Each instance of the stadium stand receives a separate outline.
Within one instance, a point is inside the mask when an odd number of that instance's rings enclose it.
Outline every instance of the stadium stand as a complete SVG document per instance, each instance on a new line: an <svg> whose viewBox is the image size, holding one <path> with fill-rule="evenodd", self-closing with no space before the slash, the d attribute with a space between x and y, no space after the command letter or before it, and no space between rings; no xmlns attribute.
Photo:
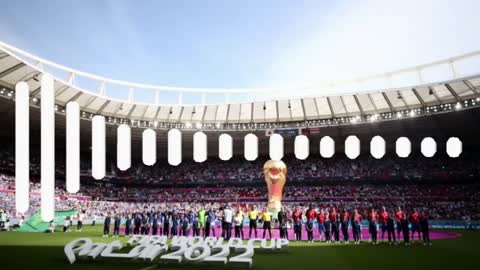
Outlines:
<svg viewBox="0 0 480 270"><path fill-rule="evenodd" d="M474 158L465 155L457 159L442 158L428 159L421 157L402 159L393 156L385 157L381 161L368 157L351 160L341 156L330 159L314 157L301 161L291 156L284 158L289 167L287 187L285 191L283 200L289 211L298 205L307 206L311 203L319 207L333 207L351 209L358 208L364 214L372 207L379 208L385 205L389 210L400 206L404 209L428 209L430 217L437 220L480 220L480 186L477 181L480 171L480 167ZM174 205L180 209L187 209L194 206L210 204L218 207L226 203L233 203L244 207L249 204L262 205L266 198L266 188L262 183L263 175L259 170L266 158L262 157L251 163L237 157L228 162L212 159L199 169L195 162L186 161L180 166L175 167L159 162L153 167L136 164L126 172L117 171L112 164L108 177L102 181L95 180L89 176L88 164L81 164L83 176L80 193L68 194L65 190L64 171L57 169L56 193L56 204L58 210L77 209L86 210L87 217L104 216L108 212L131 212L146 205L157 208ZM0 154L0 207L14 215L14 159L11 151L3 150ZM40 206L39 185L39 165L37 159L32 159L31 166L32 176L31 195L32 205L27 215L34 213Z"/></svg>

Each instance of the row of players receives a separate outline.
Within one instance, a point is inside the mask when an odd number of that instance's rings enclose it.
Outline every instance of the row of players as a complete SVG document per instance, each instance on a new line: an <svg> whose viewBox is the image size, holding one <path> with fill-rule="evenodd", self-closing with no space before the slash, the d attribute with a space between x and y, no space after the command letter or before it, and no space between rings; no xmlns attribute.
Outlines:
<svg viewBox="0 0 480 270"><path fill-rule="evenodd" d="M362 220L366 219L371 242L376 244L379 228L381 232L381 239L385 241L385 233L390 243L396 244L402 234L404 243L408 245L417 232L418 239L422 238L425 244L430 244L428 215L419 213L415 208L408 216L399 206L395 211L390 212L384 207L379 211L373 209L363 215L355 208L352 213L345 209L326 208L314 209L312 205L304 212L298 206L288 214L283 207L274 220L266 208L261 213L253 205L246 214L240 207L233 209L228 203L225 207L217 209L212 207L207 210L201 208L189 210L179 210L175 208L171 210L164 209L158 210L146 207L142 210L138 210L134 213L116 214L107 213L104 222L104 237L108 237L112 223L114 237L118 237L121 225L124 224L125 236L131 236L132 234L173 236L178 235L189 235L206 237L215 235L215 225L218 221L221 236L227 240L232 237L232 226L234 230L234 237L245 239L243 227L244 221L248 219L249 229L249 238L258 236L257 229L259 222L263 227L263 238L272 237L272 221L278 229L280 237L289 239L288 227L293 227L296 241L301 241L303 227L307 233L307 240L313 243L315 226L318 231L320 241L335 242L350 242L350 227L353 235L353 242L358 243L362 240L361 227ZM79 230L83 222L78 222Z"/></svg>

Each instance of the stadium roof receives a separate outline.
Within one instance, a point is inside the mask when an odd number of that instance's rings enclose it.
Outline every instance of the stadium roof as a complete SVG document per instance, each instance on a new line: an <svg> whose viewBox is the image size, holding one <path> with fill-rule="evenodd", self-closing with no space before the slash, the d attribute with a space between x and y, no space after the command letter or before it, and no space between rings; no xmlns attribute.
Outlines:
<svg viewBox="0 0 480 270"><path fill-rule="evenodd" d="M407 72L417 72L420 84L414 86L373 91L360 91L338 95L298 97L263 101L254 100L241 103L228 103L228 94L234 93L241 94L258 93L272 89L206 89L148 85L110 79L76 70L45 60L6 44L0 42L0 86L13 90L16 83L23 81L28 82L33 107L40 98L40 76L45 72L55 75L55 91L56 103L59 107L60 114L66 104L73 101L79 103L84 118L99 114L107 117L110 123L127 123L164 128L204 129L208 128L237 129L241 127L248 129L284 128L296 126L317 126L347 124L365 121L387 120L409 116L447 111L480 105L480 75L459 78L455 71L455 62L480 56L480 51L397 71L358 79L363 80L386 78ZM422 84L421 70L434 66L446 64L451 66L453 79L434 83ZM224 94L227 98L227 102L223 104L208 104L182 105L182 96L191 93L201 94L204 101L207 94ZM155 91L155 99L148 103L134 101L134 93L140 89ZM159 103L159 93L164 91L175 92L179 98L179 104L169 105ZM129 89L129 98L125 100L108 97L105 93L107 88L115 89L121 87ZM75 82L81 79L93 80L98 89L84 89ZM347 82L334 82L338 84Z"/></svg>

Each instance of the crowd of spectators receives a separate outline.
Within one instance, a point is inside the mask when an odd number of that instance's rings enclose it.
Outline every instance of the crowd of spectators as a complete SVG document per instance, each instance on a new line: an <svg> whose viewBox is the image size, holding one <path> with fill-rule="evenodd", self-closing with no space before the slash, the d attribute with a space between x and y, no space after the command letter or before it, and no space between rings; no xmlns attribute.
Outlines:
<svg viewBox="0 0 480 270"><path fill-rule="evenodd" d="M284 190L283 201L288 206L312 203L326 207L339 207L366 209L383 205L392 208L400 206L406 209L416 207L429 208L432 219L459 220L467 216L474 220L480 220L480 186L479 180L480 164L475 158L461 158L453 159L446 157L425 158L415 157L403 159L396 157L386 157L379 160L369 157L361 157L355 160L340 156L330 159L312 157L306 160L298 160L292 156L284 159L288 167L287 184ZM120 207L127 209L139 207L143 204L154 205L176 204L180 206L193 203L212 204L234 203L241 205L252 203L260 204L266 201L267 193L262 168L266 158L262 157L252 162L237 157L227 162L212 158L201 164L186 160L178 166L171 166L159 160L155 166L150 167L134 162L132 168L125 172L119 171L109 159L107 177L103 180L94 180L90 175L89 164L84 161L81 165L82 177L81 188L78 194L68 194L65 189L64 161L57 155L60 160L56 166L56 209L85 209L90 216L101 216ZM14 191L14 155L6 148L0 152L0 208L15 214ZM30 215L40 207L39 160L34 153L30 163L31 181L30 192L31 208L25 215ZM213 184L205 187L205 183Z"/></svg>
<svg viewBox="0 0 480 270"><path fill-rule="evenodd" d="M305 205L312 203L326 207L367 209L384 205L392 209L399 206L405 209L411 209L415 207L428 208L433 219L448 220L460 220L467 215L474 220L480 220L480 184L440 184L436 185L414 184L376 185L370 184L351 185L317 186L286 186L283 198L284 205ZM121 187L100 188L82 187L79 193L73 195L66 192L64 186L58 185L56 189L56 210L79 209L88 209L89 213L101 216L108 211L114 211L118 208L132 209L146 204L156 206L168 204L175 204L179 205L200 203L205 204L216 204L233 203L241 205L252 204L263 204L267 198L267 189L263 186L208 188L143 188L135 187L131 188ZM0 175L0 207L14 213L15 208L14 195L14 181L12 176ZM40 208L40 185L32 182L30 195L31 205L28 215Z"/></svg>
<svg viewBox="0 0 480 270"><path fill-rule="evenodd" d="M376 159L369 156L362 156L353 160L348 159L342 154L338 154L332 158L328 159L313 156L305 160L299 160L292 156L286 156L284 160L288 169L288 181L297 182L312 180L361 180L365 179L382 180L398 179L405 180L463 178L468 177L472 178L480 176L480 165L475 158L450 158L445 155L428 158L417 156L402 159L394 155L387 156L381 159ZM263 180L263 173L261 169L268 157L260 157L254 161L247 161L242 157L235 157L228 161L223 161L212 157L200 164L185 158L179 166L171 166L164 160L158 160L154 166L147 166L142 164L141 160L132 160L132 167L126 171L117 170L113 157L107 160L107 174L106 179L119 179L136 181L145 184L168 183L240 182L248 183ZM14 173L14 156L12 150L6 149L0 150L0 172ZM30 166L31 174L33 178L40 176L40 167L39 154L34 151L31 155ZM62 154L57 154L56 168L58 177L64 175L65 162ZM81 158L81 175L86 176L91 175L88 155Z"/></svg>
<svg viewBox="0 0 480 270"><path fill-rule="evenodd" d="M284 159L289 172L288 181L320 180L324 179L339 180L351 180L373 178L377 180L402 179L445 178L462 176L478 176L480 171L480 164L474 160L460 159L453 159L446 157L432 159L422 158L415 158L401 159L397 157L390 157L378 160L371 157L365 157L351 160L342 156L326 159L315 157L305 160L299 160L290 156ZM111 177L133 177L146 183L171 182L203 182L207 181L228 182L250 182L263 180L263 173L261 169L267 158L261 158L248 163L242 156L226 162L211 158L200 165L192 160L184 160L180 166L170 166L165 162L151 167L138 163L126 173L113 168Z"/></svg>

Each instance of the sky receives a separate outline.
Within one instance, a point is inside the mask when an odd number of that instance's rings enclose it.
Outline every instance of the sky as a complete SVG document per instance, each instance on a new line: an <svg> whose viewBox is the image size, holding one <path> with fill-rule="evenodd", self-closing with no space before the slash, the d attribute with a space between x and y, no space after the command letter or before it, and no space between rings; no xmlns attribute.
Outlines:
<svg viewBox="0 0 480 270"><path fill-rule="evenodd" d="M210 0L199 1L193 0L162 1L92 0L72 1L54 0L16 0L3 2L0 20L0 40L44 58L79 70L117 79L151 84L207 88L299 88L296 92L281 90L275 93L265 93L266 99L275 95L328 95L330 90L315 86L328 81L341 80L390 71L446 58L480 49L480 31L477 14L480 9L480 0L350 0L322 1L256 0L232 1ZM424 73L429 80L440 80L448 74L442 69ZM459 68L461 74L469 74L480 69L478 64L467 64ZM114 97L126 97L127 89L107 88L107 94ZM184 103L198 103L199 95L184 95ZM139 101L148 101L154 96L150 93L143 95L137 94ZM223 96L208 95L208 103L219 101ZM93 83L84 81L82 87L94 89ZM161 94L162 98L169 101L174 98L171 94ZM400 84L410 78L396 78L394 82ZM245 95L237 97L232 94L232 99L253 98ZM334 92L343 90L329 89Z"/></svg>

